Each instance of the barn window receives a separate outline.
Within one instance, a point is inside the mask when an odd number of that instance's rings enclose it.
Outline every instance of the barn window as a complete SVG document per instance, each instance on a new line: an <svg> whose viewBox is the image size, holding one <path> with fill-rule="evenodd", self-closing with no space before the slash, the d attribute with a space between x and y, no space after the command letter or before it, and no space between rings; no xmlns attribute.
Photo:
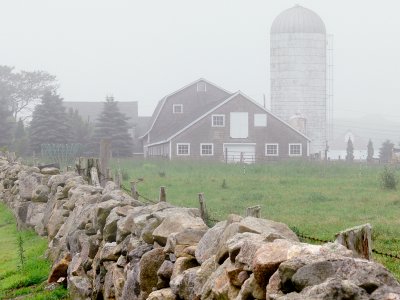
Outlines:
<svg viewBox="0 0 400 300"><path fill-rule="evenodd" d="M177 143L177 155L190 155L190 144L188 143Z"/></svg>
<svg viewBox="0 0 400 300"><path fill-rule="evenodd" d="M206 83L202 81L200 82L198 82L197 85L197 92L206 92L207 88Z"/></svg>
<svg viewBox="0 0 400 300"><path fill-rule="evenodd" d="M225 125L225 115L221 114L223 115L212 115L212 127L224 127Z"/></svg>
<svg viewBox="0 0 400 300"><path fill-rule="evenodd" d="M276 143L268 143L270 144L265 144L265 155L268 156L278 156L279 154L279 145Z"/></svg>
<svg viewBox="0 0 400 300"><path fill-rule="evenodd" d="M302 144L297 143L295 144L289 144L289 156L301 156L302 154Z"/></svg>
<svg viewBox="0 0 400 300"><path fill-rule="evenodd" d="M212 156L213 154L213 144L211 143L204 143L200 144L200 150L201 156Z"/></svg>
<svg viewBox="0 0 400 300"><path fill-rule="evenodd" d="M174 114L183 113L183 104L173 104L173 112Z"/></svg>
<svg viewBox="0 0 400 300"><path fill-rule="evenodd" d="M254 114L254 127L266 127L267 125L267 115L265 114Z"/></svg>

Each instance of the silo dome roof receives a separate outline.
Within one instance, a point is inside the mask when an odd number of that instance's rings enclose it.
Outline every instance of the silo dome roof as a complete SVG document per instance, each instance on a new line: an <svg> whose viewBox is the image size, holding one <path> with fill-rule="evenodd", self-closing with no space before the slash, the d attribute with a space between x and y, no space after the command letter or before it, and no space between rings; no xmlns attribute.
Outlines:
<svg viewBox="0 0 400 300"><path fill-rule="evenodd" d="M311 10L306 8L299 5L293 7L284 11L279 15L275 19L271 27L271 34L278 33L321 33L325 35L326 31L324 23L320 17L316 13Z"/></svg>

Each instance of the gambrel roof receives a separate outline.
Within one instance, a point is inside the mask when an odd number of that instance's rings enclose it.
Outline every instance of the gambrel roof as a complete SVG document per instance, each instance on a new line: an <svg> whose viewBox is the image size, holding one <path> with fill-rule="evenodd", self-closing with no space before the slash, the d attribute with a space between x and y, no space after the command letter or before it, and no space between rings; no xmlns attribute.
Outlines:
<svg viewBox="0 0 400 300"><path fill-rule="evenodd" d="M177 91L166 96L158 102L157 106L149 122L150 126L148 130L141 138L143 138L149 135L150 143L157 143L172 135L188 125L203 114L224 101L233 94L224 89L206 80L201 78ZM183 113L179 114L172 114L173 104L183 104ZM199 83L206 83L206 91L204 92L197 90Z"/></svg>
<svg viewBox="0 0 400 300"><path fill-rule="evenodd" d="M163 114L163 110L167 109L167 115L170 111L173 103L169 103L169 108L167 104L167 98L173 96L185 89L189 88L201 81L205 81L203 78L174 93L164 98L159 103L153 115L154 119L152 125L147 133L143 137L150 133L150 138L149 145L153 145L165 143L169 141L178 135L191 127L209 115L213 112L239 95L243 97L251 103L257 106L281 122L286 126L309 141L311 140L305 135L281 119L252 99L248 96L239 91L235 93L230 94L224 90L226 97L224 98L218 98L218 100L210 100L199 107L198 103L194 105L196 109L191 109L187 116L175 122L171 121L164 123L157 119ZM193 99L188 98L188 104L193 103ZM185 106L184 109L183 116L185 113Z"/></svg>

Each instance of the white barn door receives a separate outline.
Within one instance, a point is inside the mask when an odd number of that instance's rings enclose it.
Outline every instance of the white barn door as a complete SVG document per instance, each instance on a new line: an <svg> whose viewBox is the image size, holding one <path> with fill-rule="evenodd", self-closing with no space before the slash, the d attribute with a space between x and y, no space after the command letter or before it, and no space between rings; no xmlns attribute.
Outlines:
<svg viewBox="0 0 400 300"><path fill-rule="evenodd" d="M246 163L250 164L255 162L255 146L257 146L253 143L226 143L223 145L224 149L224 153L225 161L229 163Z"/></svg>

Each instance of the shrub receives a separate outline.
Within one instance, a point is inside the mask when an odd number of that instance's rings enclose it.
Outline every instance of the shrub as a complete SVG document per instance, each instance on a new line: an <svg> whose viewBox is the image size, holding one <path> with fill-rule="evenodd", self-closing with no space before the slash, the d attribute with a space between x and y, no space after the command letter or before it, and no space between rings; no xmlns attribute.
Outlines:
<svg viewBox="0 0 400 300"><path fill-rule="evenodd" d="M222 190L223 189L226 189L227 188L227 184L225 179L223 179L223 181L221 185Z"/></svg>
<svg viewBox="0 0 400 300"><path fill-rule="evenodd" d="M380 176L381 184L382 188L387 189L396 189L398 181L398 180L394 171L394 170L387 166L385 166L383 171Z"/></svg>

